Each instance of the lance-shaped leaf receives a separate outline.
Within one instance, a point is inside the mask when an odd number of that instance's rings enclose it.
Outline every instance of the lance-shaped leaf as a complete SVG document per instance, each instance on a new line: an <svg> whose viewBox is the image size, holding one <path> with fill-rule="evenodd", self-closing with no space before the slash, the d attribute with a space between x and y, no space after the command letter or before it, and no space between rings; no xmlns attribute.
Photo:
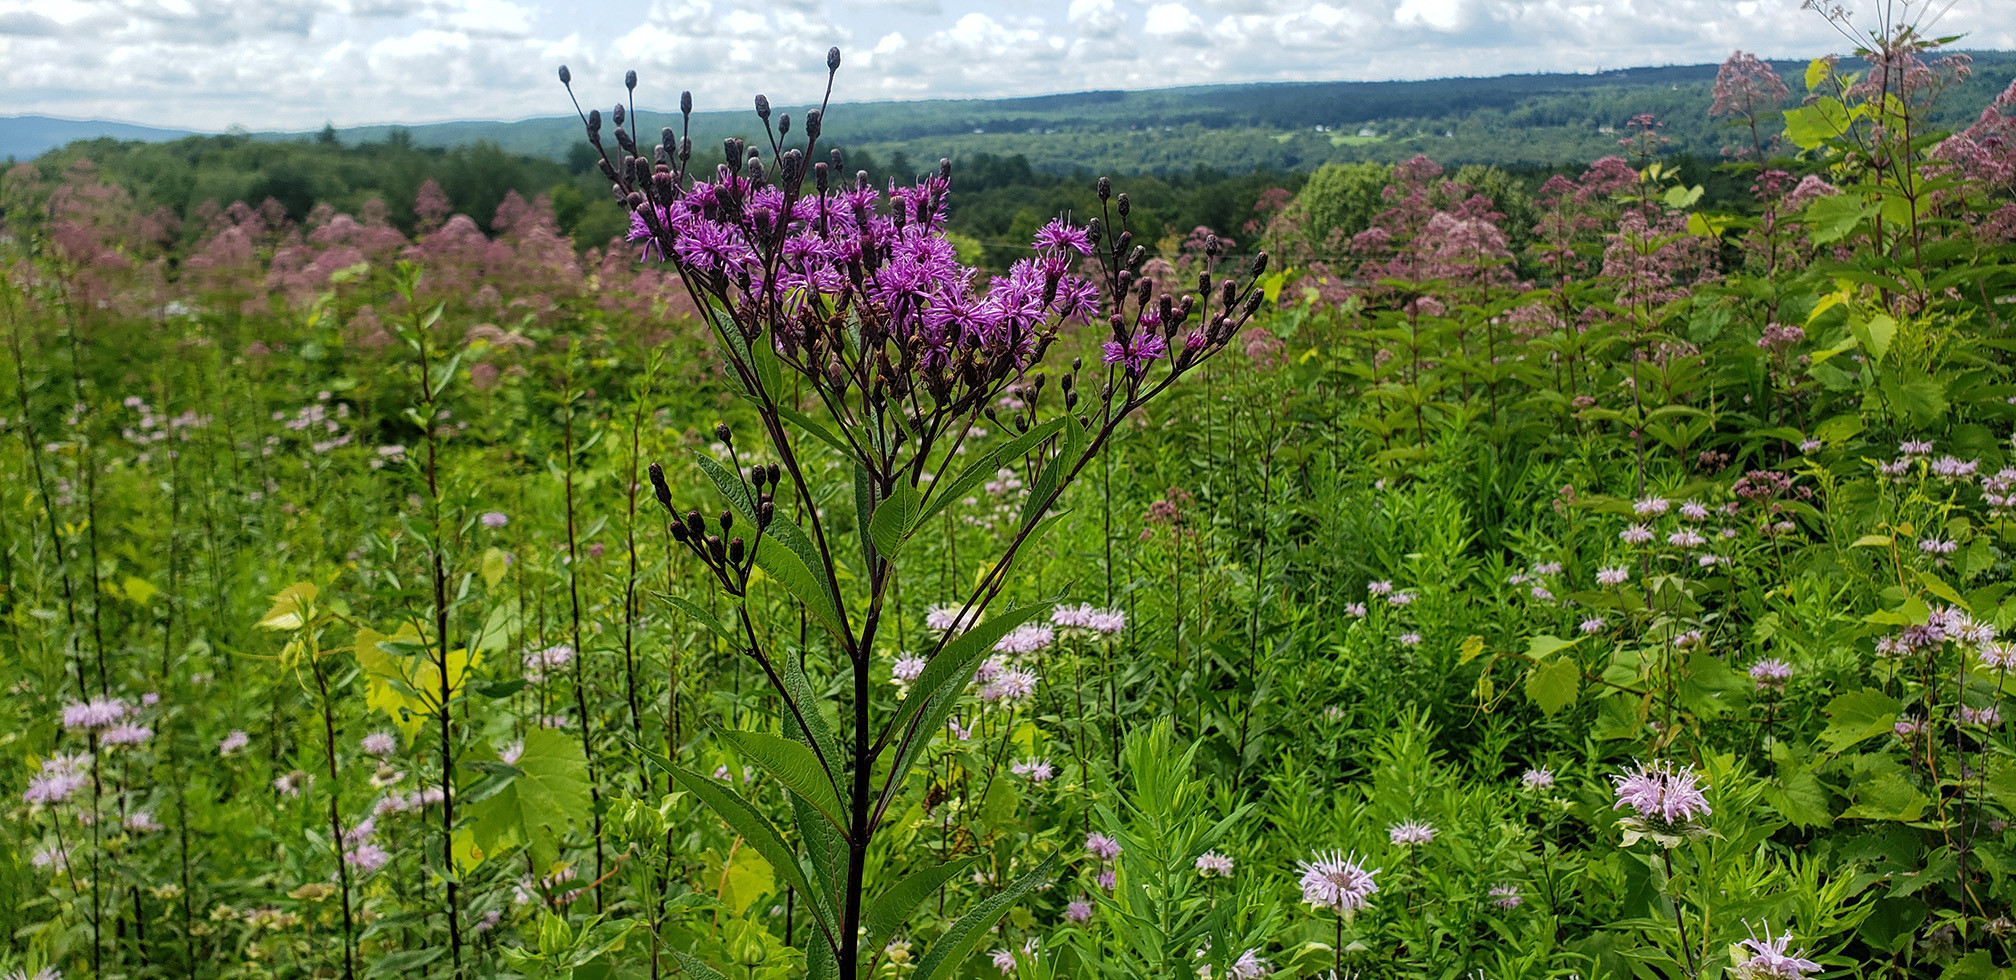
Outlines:
<svg viewBox="0 0 2016 980"><path fill-rule="evenodd" d="M827 894L838 895L847 857L844 833L827 820L812 806L794 794L792 798L793 812L801 833L815 883ZM799 726L797 712L783 712L783 726L786 736L822 753L829 760L841 758L836 742L817 707L821 702L816 698L797 658L787 655L783 660L782 679L786 693L794 703L803 707L804 729Z"/></svg>
<svg viewBox="0 0 2016 980"><path fill-rule="evenodd" d="M867 941L879 941L893 937L916 907L951 879L963 873L977 861L977 857L966 857L914 872L873 898L864 909L863 920Z"/></svg>
<svg viewBox="0 0 2016 980"><path fill-rule="evenodd" d="M698 980L728 980L725 976L706 962L684 951L668 947L666 951L682 970Z"/></svg>
<svg viewBox="0 0 2016 980"><path fill-rule="evenodd" d="M661 593L661 597L669 604L728 643L732 649L739 649L743 641L729 630L729 628L707 610L685 598Z"/></svg>
<svg viewBox="0 0 2016 980"><path fill-rule="evenodd" d="M949 685L963 685L969 682L978 664L1002 637L1034 616L1050 608L1050 601L1021 604L998 616L984 622L948 642L928 663L916 680L890 723L888 732L899 733L926 707L927 703Z"/></svg>
<svg viewBox="0 0 2016 980"><path fill-rule="evenodd" d="M891 494L875 507L869 528L870 537L881 554L887 556L895 554L902 544L919 525L922 513L922 498L917 490L907 485L899 484Z"/></svg>
<svg viewBox="0 0 2016 980"><path fill-rule="evenodd" d="M936 488L918 523L927 521L953 502L962 499L983 482L994 477L1006 462L1022 457L1062 430L1068 418L1061 416L1033 427L1013 440L984 453L960 471L950 482Z"/></svg>
<svg viewBox="0 0 2016 980"><path fill-rule="evenodd" d="M1090 438L1089 429L1066 417L1063 436L1050 459L1041 469L1035 482L1029 489L1019 523L1024 526L1042 518L1042 509L1051 503L1050 497L1066 482L1067 476L1081 461Z"/></svg>
<svg viewBox="0 0 2016 980"><path fill-rule="evenodd" d="M1048 877L1058 857L1054 854L1035 869L1003 890L978 903L947 929L919 963L914 980L945 980L989 934L989 930L1014 904Z"/></svg>
<svg viewBox="0 0 2016 980"><path fill-rule="evenodd" d="M770 862L778 875L787 884L806 896L830 942L838 933L827 896L813 888L806 876L794 850L765 815L737 793L721 783L681 767L671 766L670 772L680 785L709 807L752 847Z"/></svg>
<svg viewBox="0 0 2016 980"><path fill-rule="evenodd" d="M810 804L834 826L844 831L846 827L845 812L833 782L813 752L804 743L769 734L747 731L725 730L720 733L744 757L784 784L787 789Z"/></svg>
<svg viewBox="0 0 2016 980"><path fill-rule="evenodd" d="M835 591L820 552L801 528L780 514L766 527L756 547L756 562L804 604L818 621L838 637L846 636L845 621L835 600ZM737 518L753 528L758 524L753 505L740 478L710 457L696 452L695 457L700 467L727 501Z"/></svg>

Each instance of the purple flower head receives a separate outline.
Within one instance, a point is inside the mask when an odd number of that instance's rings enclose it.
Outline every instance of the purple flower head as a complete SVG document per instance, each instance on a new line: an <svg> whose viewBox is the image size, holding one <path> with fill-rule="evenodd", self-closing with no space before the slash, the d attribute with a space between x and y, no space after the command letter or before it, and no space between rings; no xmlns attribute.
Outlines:
<svg viewBox="0 0 2016 980"><path fill-rule="evenodd" d="M1598 584L1606 587L1622 585L1629 580L1629 570L1622 566L1600 568L1596 574L1596 580Z"/></svg>
<svg viewBox="0 0 2016 980"><path fill-rule="evenodd" d="M504 528L508 523L508 516L499 510L482 513L480 520L481 524L485 527L495 529Z"/></svg>
<svg viewBox="0 0 2016 980"><path fill-rule="evenodd" d="M1067 903L1065 914L1066 919L1072 922L1081 923L1091 920L1093 913L1093 904L1088 900L1081 897Z"/></svg>
<svg viewBox="0 0 2016 980"><path fill-rule="evenodd" d="M1047 624L1036 623L1019 626L1004 636L996 644L994 649L998 652L1013 655L1019 655L1037 652L1051 645L1055 637L1053 627Z"/></svg>
<svg viewBox="0 0 2016 980"><path fill-rule="evenodd" d="M1032 782L1039 783L1047 781L1054 777L1055 771L1051 762L1043 758L1032 758L1025 760L1019 760L1011 763L1011 772L1016 775L1025 776Z"/></svg>
<svg viewBox="0 0 2016 980"><path fill-rule="evenodd" d="M243 730L232 730L218 745L218 753L222 756L230 756L243 749L249 742L249 736Z"/></svg>
<svg viewBox="0 0 2016 980"><path fill-rule="evenodd" d="M1521 777L1522 786L1527 789L1538 790L1552 788L1555 784L1556 776L1549 768L1541 767L1527 770Z"/></svg>
<svg viewBox="0 0 2016 980"><path fill-rule="evenodd" d="M1150 329L1142 329L1127 341L1111 340L1103 345L1103 363L1109 365L1124 364L1128 373L1135 377L1141 376L1150 362L1167 356L1168 350L1167 344L1160 334Z"/></svg>
<svg viewBox="0 0 2016 980"><path fill-rule="evenodd" d="M1089 255L1093 248L1087 232L1058 218L1053 220L1037 232L1032 243L1033 247L1040 250L1070 250L1082 255Z"/></svg>
<svg viewBox="0 0 2016 980"><path fill-rule="evenodd" d="M1298 863L1303 902L1319 909L1325 909L1348 915L1362 908L1379 889L1374 877L1379 870L1367 871L1358 863L1355 854L1347 856L1339 852L1317 852L1312 860Z"/></svg>
<svg viewBox="0 0 2016 980"><path fill-rule="evenodd" d="M1638 545L1648 543L1653 540L1654 534L1649 526L1642 524L1632 524L1619 533L1619 538L1628 544Z"/></svg>
<svg viewBox="0 0 2016 980"><path fill-rule="evenodd" d="M398 745L396 737L389 732L375 732L365 736L361 741L361 746L364 752L370 755L382 758L388 756L397 751Z"/></svg>
<svg viewBox="0 0 2016 980"><path fill-rule="evenodd" d="M1773 658L1760 661L1749 668L1749 674L1758 689L1782 689L1793 673L1790 666L1781 660Z"/></svg>
<svg viewBox="0 0 2016 980"><path fill-rule="evenodd" d="M33 805L54 805L67 802L72 795L89 785L89 756L59 754L43 762L39 773L29 779L28 786L23 795L24 802Z"/></svg>
<svg viewBox="0 0 2016 980"><path fill-rule="evenodd" d="M1635 502L1633 506L1634 514L1641 517L1648 517L1662 515L1670 509L1671 503L1662 497L1646 497Z"/></svg>
<svg viewBox="0 0 2016 980"><path fill-rule="evenodd" d="M1101 860L1109 862L1117 858L1122 850L1121 845L1116 841L1102 833L1092 832L1086 837L1084 846L1088 853Z"/></svg>
<svg viewBox="0 0 2016 980"><path fill-rule="evenodd" d="M1211 850L1196 858L1195 867L1200 877L1232 877L1234 869L1234 859Z"/></svg>
<svg viewBox="0 0 2016 980"><path fill-rule="evenodd" d="M1117 872L1113 869L1109 868L1100 872L1095 878L1095 882L1099 888L1109 892L1113 891L1117 882Z"/></svg>
<svg viewBox="0 0 2016 980"><path fill-rule="evenodd" d="M132 723L123 723L107 730L99 737L103 745L128 745L144 743L152 737L153 731L149 727Z"/></svg>
<svg viewBox="0 0 2016 980"><path fill-rule="evenodd" d="M927 628L936 631L964 630L971 627L977 619L978 611L974 610L967 613L963 620L960 615L962 606L955 604L941 604L932 606L927 610L925 620Z"/></svg>
<svg viewBox="0 0 2016 980"><path fill-rule="evenodd" d="M72 702L64 706L62 713L62 722L65 728L101 731L110 728L125 719L134 710L121 698L101 698L83 702Z"/></svg>
<svg viewBox="0 0 2016 980"><path fill-rule="evenodd" d="M373 842L365 841L346 851L343 858L346 863L366 873L374 871L388 863L391 857L389 853Z"/></svg>
<svg viewBox="0 0 2016 980"><path fill-rule="evenodd" d="M1397 846L1415 846L1430 843L1436 835L1435 827L1425 822L1408 821L1390 826L1388 830L1390 843Z"/></svg>
<svg viewBox="0 0 2016 980"><path fill-rule="evenodd" d="M1803 958L1803 950L1796 954L1789 952L1792 936L1788 931L1773 939L1766 922L1764 938L1760 940L1754 936L1739 943L1751 955L1731 965L1731 976L1741 980L1801 980L1823 968L1820 964Z"/></svg>
<svg viewBox="0 0 2016 980"><path fill-rule="evenodd" d="M1710 815L1712 811L1700 787L1698 775L1689 767L1676 768L1668 761L1657 761L1614 776L1616 801L1612 809L1630 808L1648 831L1628 826L1627 845L1648 832L1671 837L1673 832L1690 830L1698 817Z"/></svg>
<svg viewBox="0 0 2016 980"><path fill-rule="evenodd" d="M1506 884L1492 887L1489 891L1491 898L1492 904L1502 910L1508 911L1517 907L1523 902L1515 885Z"/></svg>
<svg viewBox="0 0 2016 980"><path fill-rule="evenodd" d="M899 682L906 684L913 682L921 675L928 664L926 658L912 654L906 653L897 658L892 668L892 676Z"/></svg>

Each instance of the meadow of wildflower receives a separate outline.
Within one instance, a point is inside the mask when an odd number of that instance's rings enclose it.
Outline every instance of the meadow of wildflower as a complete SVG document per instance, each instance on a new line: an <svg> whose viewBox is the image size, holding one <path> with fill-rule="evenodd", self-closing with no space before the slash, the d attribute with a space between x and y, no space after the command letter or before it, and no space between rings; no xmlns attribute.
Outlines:
<svg viewBox="0 0 2016 980"><path fill-rule="evenodd" d="M2016 659L2016 428L2009 325L2016 277L2016 85L1958 132L1923 127L1968 63L1896 24L1792 80L1739 51L1714 92L1748 206L1713 210L1663 162L1658 120L1639 118L1617 153L1529 188L1518 228L1487 189L1422 157L1385 169L1363 229L1324 223L1324 200L1265 195L1257 235L1137 226L1123 178L1091 185L1092 210L1059 216L998 267L966 267L943 225L959 198L956 166L878 187L824 147L824 111L790 119L758 95L749 135L718 147L625 129L628 103L583 112L584 135L631 220L628 238L580 251L541 198L467 216L432 182L419 189L410 236L376 203L351 214L236 203L150 216L90 168L15 167L0 182L0 654L0 973L13 977L1374 978L2007 977L2016 963L2016 731L2000 700ZM589 104L617 87L560 75ZM177 246L171 219L201 223L194 247Z"/></svg>

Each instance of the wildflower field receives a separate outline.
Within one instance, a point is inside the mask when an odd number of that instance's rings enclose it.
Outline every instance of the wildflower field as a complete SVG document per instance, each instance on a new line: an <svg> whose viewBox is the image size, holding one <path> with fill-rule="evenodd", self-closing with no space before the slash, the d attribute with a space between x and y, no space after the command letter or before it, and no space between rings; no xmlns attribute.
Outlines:
<svg viewBox="0 0 2016 980"><path fill-rule="evenodd" d="M1922 131L1968 64L1901 26L1787 81L1739 53L1715 90L1747 202L1717 209L1662 161L1658 121L1639 118L1614 156L1511 190L1420 159L1384 169L1358 229L1320 221L1315 189L1265 198L1263 225L1240 240L1136 225L1124 177L1093 179L1013 264L979 269L943 228L959 200L956 164L886 187L852 176L821 112L792 121L759 97L748 135L719 148L625 129L625 109L583 113L584 131L632 222L628 241L569 242L543 199L466 216L431 182L402 229L378 201L354 214L238 202L151 216L89 167L16 166L0 183L0 956L7 977L1138 978L1999 978L2016 965L2016 707L2001 696L2016 661L2016 360L2016 85L1961 132ZM585 104L620 94L613 79L570 80ZM1517 222L1487 184L1522 195Z"/></svg>

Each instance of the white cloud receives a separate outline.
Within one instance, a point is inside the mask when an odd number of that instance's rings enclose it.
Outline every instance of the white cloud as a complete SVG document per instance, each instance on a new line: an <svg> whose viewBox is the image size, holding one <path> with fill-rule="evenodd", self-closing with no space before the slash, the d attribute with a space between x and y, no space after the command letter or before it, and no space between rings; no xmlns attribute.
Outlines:
<svg viewBox="0 0 2016 980"><path fill-rule="evenodd" d="M639 104L672 105L680 88L691 88L702 108L743 107L758 88L780 102L799 102L824 88L824 51L837 44L847 56L835 94L841 99L996 96L1240 81L1413 78L1719 61L1737 46L1769 56L1803 57L1838 49L1843 42L1817 17L1791 0L1025 0L609 0L589 8L553 0L0 0L0 88L6 111L123 119L193 128L315 128L326 118L341 125L558 114L566 110L551 73L563 61L573 67L584 102L613 101L626 67L640 70ZM2016 21L2005 16L2009 0L1959 0L1938 26L1939 33L1969 33L1968 47L2016 48Z"/></svg>

